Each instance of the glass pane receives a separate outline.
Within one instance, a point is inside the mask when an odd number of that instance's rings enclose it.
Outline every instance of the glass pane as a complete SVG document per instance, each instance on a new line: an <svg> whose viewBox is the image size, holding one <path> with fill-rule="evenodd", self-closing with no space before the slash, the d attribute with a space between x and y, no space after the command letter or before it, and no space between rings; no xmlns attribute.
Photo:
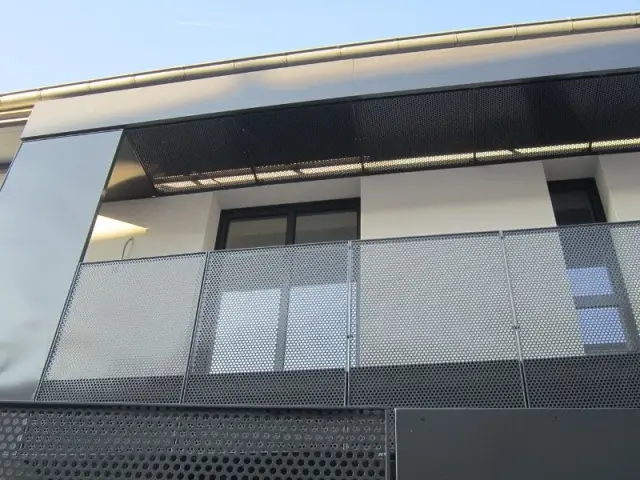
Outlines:
<svg viewBox="0 0 640 480"><path fill-rule="evenodd" d="M551 193L551 199L557 225L569 225L591 223L595 222L591 201L586 190L576 190L567 192L555 192Z"/></svg>
<svg viewBox="0 0 640 480"><path fill-rule="evenodd" d="M612 295L613 291L608 272L607 267L589 267L585 268L574 268L568 269L568 273L573 295L574 296Z"/></svg>
<svg viewBox="0 0 640 480"><path fill-rule="evenodd" d="M357 212L336 212L332 213L305 214L297 216L296 223L295 244L335 241L352 240L357 239L358 229L358 217Z"/></svg>
<svg viewBox="0 0 640 480"><path fill-rule="evenodd" d="M595 345L625 343L626 339L624 334L618 309L613 307L608 307L604 308L587 308L578 310L578 314L583 341L584 345Z"/></svg>
<svg viewBox="0 0 640 480"><path fill-rule="evenodd" d="M272 371L274 367L281 293L280 289L261 290L223 293L220 300L219 314L217 319L216 332L211 365L211 373L230 373Z"/></svg>
<svg viewBox="0 0 640 480"><path fill-rule="evenodd" d="M272 218L232 220L229 224L225 249L251 248L276 245L284 245L286 242L287 217L274 217Z"/></svg>

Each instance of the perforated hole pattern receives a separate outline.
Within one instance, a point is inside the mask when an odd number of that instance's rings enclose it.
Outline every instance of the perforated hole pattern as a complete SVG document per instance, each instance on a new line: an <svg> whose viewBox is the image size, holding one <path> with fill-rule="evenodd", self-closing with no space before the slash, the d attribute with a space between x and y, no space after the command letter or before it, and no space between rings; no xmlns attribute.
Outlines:
<svg viewBox="0 0 640 480"><path fill-rule="evenodd" d="M206 254L134 260L82 265L74 283L68 304L38 398L44 401L122 401L172 403L179 401L188 359L189 349L204 270Z"/></svg>
<svg viewBox="0 0 640 480"><path fill-rule="evenodd" d="M7 480L20 479L120 478L217 480L346 479L353 478L384 479L386 472L385 413L381 410L312 410L190 409L182 407L52 406L0 406L0 478Z"/></svg>
<svg viewBox="0 0 640 480"><path fill-rule="evenodd" d="M531 407L640 407L640 362L636 319L640 310L639 224L611 224L506 232L504 241L495 233L354 242L352 246L350 360L346 374L349 251L346 243L279 247L87 265L82 265L37 399L51 401L219 404L236 405L300 405L355 406L522 408L523 386L511 311L505 261L506 255ZM184 399L181 395L205 260L208 259ZM136 346L149 345L148 356Z"/></svg>
<svg viewBox="0 0 640 480"><path fill-rule="evenodd" d="M354 280L357 286L356 300L358 311L351 325L354 341L351 348L350 384L350 403L356 405L390 405L408 407L523 407L522 389L500 236L496 233L381 241L354 242Z"/></svg>
<svg viewBox="0 0 640 480"><path fill-rule="evenodd" d="M275 165L291 165L349 157L372 160L373 166L364 169L365 173L426 169L495 161L509 161L590 154L589 148L575 150L565 146L577 143L640 137L640 128L636 120L640 114L640 74L632 73L487 86L449 91L439 91L385 98L371 98L318 105L305 105L234 114L226 117L204 118L177 123L127 129L127 134L146 172L155 184L165 177L203 175L222 170L253 169ZM219 184L215 182L191 182L180 187L182 191L227 188L273 181L300 181L338 175L361 175L361 170L354 168L343 170L319 170L317 175L263 176L257 182L251 174ZM472 152L494 152L473 161L460 155L444 161L404 162L395 159L411 159ZM564 147L546 151L520 153L518 149L552 145ZM603 145L597 151L615 151L620 147ZM173 193L174 188L159 187L162 193Z"/></svg>
<svg viewBox="0 0 640 480"><path fill-rule="evenodd" d="M602 224L530 231L505 232L505 242L516 312L520 326L520 335L530 403L531 407L584 408L604 407L640 408L640 363L637 321L640 310L640 248L637 240L640 236L640 226L636 224Z"/></svg>
<svg viewBox="0 0 640 480"><path fill-rule="evenodd" d="M210 253L186 390L185 402L200 404L304 405L344 405L347 322L347 280L348 244L342 243L214 252Z"/></svg>

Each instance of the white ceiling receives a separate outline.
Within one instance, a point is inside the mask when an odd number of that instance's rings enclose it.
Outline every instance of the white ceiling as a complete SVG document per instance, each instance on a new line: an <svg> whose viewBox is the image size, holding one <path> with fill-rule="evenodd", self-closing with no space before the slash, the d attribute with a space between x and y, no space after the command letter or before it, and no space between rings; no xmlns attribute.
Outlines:
<svg viewBox="0 0 640 480"><path fill-rule="evenodd" d="M227 209L285 204L292 203L318 201L360 197L360 178L344 178L282 184L260 186L226 190L215 192L214 195L220 208Z"/></svg>
<svg viewBox="0 0 640 480"><path fill-rule="evenodd" d="M598 156L583 156L581 157L574 157L551 159L542 161L545 174L547 181L566 180L570 179L589 178L595 178Z"/></svg>

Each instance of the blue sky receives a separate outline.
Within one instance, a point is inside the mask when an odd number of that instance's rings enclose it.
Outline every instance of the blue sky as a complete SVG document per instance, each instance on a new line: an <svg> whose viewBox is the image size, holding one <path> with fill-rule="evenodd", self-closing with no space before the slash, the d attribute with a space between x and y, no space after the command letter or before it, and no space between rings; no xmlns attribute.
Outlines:
<svg viewBox="0 0 640 480"><path fill-rule="evenodd" d="M249 0L113 0L98 2L71 0L0 0L0 92L4 92L160 68L320 46L475 27L634 11L640 10L640 0L542 0L530 1L496 0Z"/></svg>

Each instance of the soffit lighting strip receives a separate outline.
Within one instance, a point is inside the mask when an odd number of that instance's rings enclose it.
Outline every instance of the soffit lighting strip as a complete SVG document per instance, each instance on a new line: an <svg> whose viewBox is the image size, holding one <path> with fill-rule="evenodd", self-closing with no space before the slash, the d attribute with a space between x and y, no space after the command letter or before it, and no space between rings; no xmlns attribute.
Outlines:
<svg viewBox="0 0 640 480"><path fill-rule="evenodd" d="M522 155L536 155L540 154L549 153L566 152L571 151L571 152L589 149L590 143L578 143L576 144L572 144L556 145L536 147L524 148L518 148L514 149L515 152Z"/></svg>
<svg viewBox="0 0 640 480"><path fill-rule="evenodd" d="M301 177L300 173L290 169L286 170L267 172L257 172L256 176L258 180L275 180L279 179Z"/></svg>
<svg viewBox="0 0 640 480"><path fill-rule="evenodd" d="M298 170L304 175L312 175L330 173L347 173L355 171L359 171L361 167L360 163L354 163L350 164L331 165L315 167L301 168Z"/></svg>
<svg viewBox="0 0 640 480"><path fill-rule="evenodd" d="M433 156L407 158L381 161L364 162L365 169L373 169L371 170L387 168L408 168L429 165L435 165L458 164L465 161L469 161L473 160L473 153L466 153L464 154L457 154Z"/></svg>
<svg viewBox="0 0 640 480"><path fill-rule="evenodd" d="M621 147L629 147L640 146L640 138L631 138L629 139L624 139L605 141L592 142L591 147L597 150L597 149Z"/></svg>
<svg viewBox="0 0 640 480"><path fill-rule="evenodd" d="M345 173L352 173L360 171L363 165L366 170L398 169L427 166L459 165L465 162L471 162L474 158L480 161L504 160L516 156L534 156L543 154L564 153L571 153L583 151L630 147L640 147L640 137L633 138L594 142L518 148L511 150L506 149L480 152L405 158L391 160L369 161L362 163L352 163L312 167L294 168L265 172L256 172L256 176L249 174L215 176L211 178L201 178L193 180L181 180L158 183L154 186L162 191L189 190L200 187L211 187L248 184L263 180L270 181ZM215 172L219 175L224 172Z"/></svg>

